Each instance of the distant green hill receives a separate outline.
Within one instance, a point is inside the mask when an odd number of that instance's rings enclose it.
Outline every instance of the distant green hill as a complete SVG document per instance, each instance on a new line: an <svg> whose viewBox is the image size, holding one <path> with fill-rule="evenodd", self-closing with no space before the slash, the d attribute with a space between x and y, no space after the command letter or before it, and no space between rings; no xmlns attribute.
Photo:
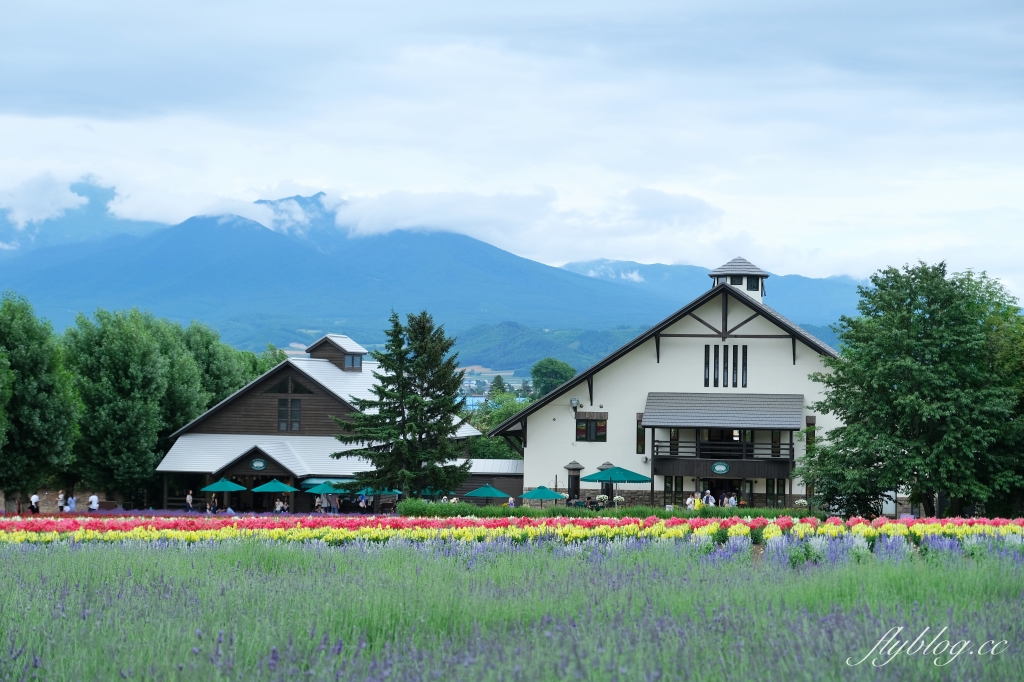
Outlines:
<svg viewBox="0 0 1024 682"><path fill-rule="evenodd" d="M10 289L27 296L39 312L62 330L81 312L138 307L185 323L195 318L219 329L225 340L241 348L260 349L269 343L300 348L327 332L345 332L369 347L381 342L390 311L405 313L426 309L457 338L462 363L523 371L542 357L553 356L583 369L708 289L707 269L691 266L642 264L620 261L594 261L557 268L529 260L464 235L434 230L398 230L385 234L355 237L335 224L335 214L324 208L319 195L258 202L275 213L302 218L298 223L278 225L277 232L240 216L197 216L174 226L120 220L105 210L113 191L84 183L74 187L87 203L19 232L0 214L0 236L19 247L2 252L0 290ZM855 309L857 282L848 278L811 279L785 275L769 279L767 303L827 342L833 339L824 325Z"/></svg>
<svg viewBox="0 0 1024 682"><path fill-rule="evenodd" d="M459 333L456 346L461 366L480 365L494 369L504 370L513 369L517 376L528 376L530 367L538 360L547 357L554 357L566 362L580 371L600 360L644 331L648 327L619 327L611 330L599 331L531 328L511 321L495 325L481 325ZM829 326L801 325L807 331L832 346L838 348L838 342Z"/></svg>

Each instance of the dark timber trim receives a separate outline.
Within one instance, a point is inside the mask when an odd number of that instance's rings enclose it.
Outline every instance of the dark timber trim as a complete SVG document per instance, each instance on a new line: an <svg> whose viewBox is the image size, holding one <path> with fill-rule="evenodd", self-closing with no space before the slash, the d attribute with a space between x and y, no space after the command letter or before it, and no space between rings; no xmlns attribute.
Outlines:
<svg viewBox="0 0 1024 682"><path fill-rule="evenodd" d="M721 335L723 343L727 337L728 313L728 291L723 289L721 296L721 308L722 316Z"/></svg>
<svg viewBox="0 0 1024 682"><path fill-rule="evenodd" d="M754 312L754 314L745 319L736 325L732 328L728 330L727 335L732 335L738 329L754 319L759 316L760 316L760 312Z"/></svg>
<svg viewBox="0 0 1024 682"><path fill-rule="evenodd" d="M717 336L721 334L721 331L698 316L694 313L690 313L689 316L696 320L705 326L712 331L714 336ZM671 336L666 334L665 336Z"/></svg>
<svg viewBox="0 0 1024 682"><path fill-rule="evenodd" d="M780 334L776 335L766 334L727 334L725 338L768 338L787 339L794 338L789 334ZM663 337L678 338L719 338L719 334L679 334L671 333L669 334L659 334Z"/></svg>
<svg viewBox="0 0 1024 682"><path fill-rule="evenodd" d="M654 338L655 342L656 358L656 362L660 364L660 347L661 333L655 333Z"/></svg>
<svg viewBox="0 0 1024 682"><path fill-rule="evenodd" d="M302 369L297 365L285 360L244 386L185 425L170 435L169 438L175 438L187 432L214 413L248 392L254 385L268 378L272 375L288 367L300 373L327 395L332 397L351 411L357 411L354 407Z"/></svg>
<svg viewBox="0 0 1024 682"><path fill-rule="evenodd" d="M718 284L682 308L653 326L635 338L517 414L491 429L488 435L499 435L540 409L582 384L586 377L592 376L649 341L654 340L658 349L658 337L671 335L663 333L667 328L688 316L692 316L706 326L711 326L693 315L696 310L710 302L718 295L725 293L758 313L786 333L778 335L729 335L738 338L787 338L798 337L800 341L820 355L839 357L838 352L814 337L767 306L753 301L744 293L730 291L730 285ZM722 332L712 327L715 335L707 335L711 338L719 337Z"/></svg>
<svg viewBox="0 0 1024 682"><path fill-rule="evenodd" d="M797 340L795 336L792 336L792 361L794 366L796 363L796 352Z"/></svg>
<svg viewBox="0 0 1024 682"><path fill-rule="evenodd" d="M593 406L593 374L589 374L587 377L587 382L589 394L590 406ZM524 427L525 430L525 424Z"/></svg>
<svg viewBox="0 0 1024 682"><path fill-rule="evenodd" d="M522 443L514 434L508 433L502 433L501 436L513 449L521 455L524 455L524 448Z"/></svg>

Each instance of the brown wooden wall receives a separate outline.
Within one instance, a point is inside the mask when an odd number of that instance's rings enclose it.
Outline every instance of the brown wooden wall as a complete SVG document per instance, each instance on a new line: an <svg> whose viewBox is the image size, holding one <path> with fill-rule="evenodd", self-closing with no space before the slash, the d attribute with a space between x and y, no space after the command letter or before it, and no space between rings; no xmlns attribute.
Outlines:
<svg viewBox="0 0 1024 682"><path fill-rule="evenodd" d="M310 357L316 359L325 359L345 371L362 371L359 369L345 368L345 353L329 342L325 342L309 353Z"/></svg>
<svg viewBox="0 0 1024 682"><path fill-rule="evenodd" d="M339 429L330 416L342 417L352 411L348 406L304 375L291 367L287 366L255 384L245 393L201 421L189 431L195 433L330 436L339 433ZM277 412L278 398L302 399L300 431L278 431ZM293 394L265 393L269 388L289 376L313 392L312 394Z"/></svg>

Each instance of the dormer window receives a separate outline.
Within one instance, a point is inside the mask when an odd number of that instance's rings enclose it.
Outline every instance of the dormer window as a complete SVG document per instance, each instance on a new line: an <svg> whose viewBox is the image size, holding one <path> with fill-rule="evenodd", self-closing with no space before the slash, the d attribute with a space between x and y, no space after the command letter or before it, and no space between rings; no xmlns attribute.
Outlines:
<svg viewBox="0 0 1024 682"><path fill-rule="evenodd" d="M743 276L729 276L729 284L736 286L741 286L743 283Z"/></svg>
<svg viewBox="0 0 1024 682"><path fill-rule="evenodd" d="M345 354L345 370L361 371L362 359L362 355L353 355Z"/></svg>
<svg viewBox="0 0 1024 682"><path fill-rule="evenodd" d="M756 276L748 276L747 279L746 289L749 291L759 291L760 287L760 277Z"/></svg>

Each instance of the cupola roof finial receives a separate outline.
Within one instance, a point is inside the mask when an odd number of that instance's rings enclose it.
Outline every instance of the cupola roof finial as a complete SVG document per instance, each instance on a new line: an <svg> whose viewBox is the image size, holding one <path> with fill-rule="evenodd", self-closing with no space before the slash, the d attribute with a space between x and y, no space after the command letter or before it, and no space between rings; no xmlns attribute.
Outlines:
<svg viewBox="0 0 1024 682"><path fill-rule="evenodd" d="M709 273L709 277L715 278L721 276L738 275L758 276L762 278L768 278L770 274L762 270L745 259L741 257L736 257L727 263L713 270Z"/></svg>

